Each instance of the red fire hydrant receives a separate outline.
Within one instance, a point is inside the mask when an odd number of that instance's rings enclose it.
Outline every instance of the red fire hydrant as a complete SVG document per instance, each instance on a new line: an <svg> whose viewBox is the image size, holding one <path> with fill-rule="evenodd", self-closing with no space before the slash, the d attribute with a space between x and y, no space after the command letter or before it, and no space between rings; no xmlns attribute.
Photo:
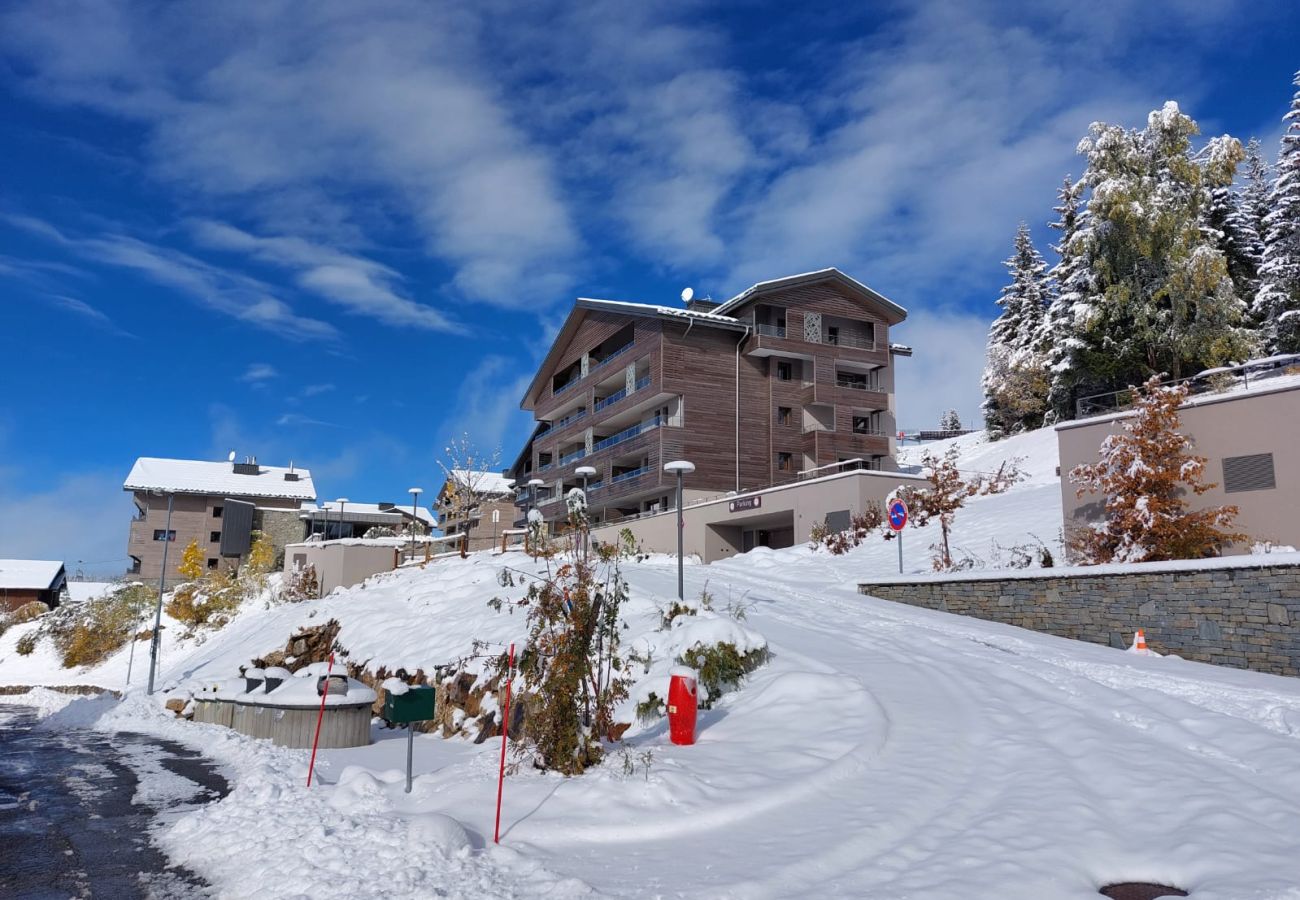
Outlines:
<svg viewBox="0 0 1300 900"><path fill-rule="evenodd" d="M667 704L671 743L681 745L694 745L697 714L697 674L695 670L682 666L675 666L670 672L670 682Z"/></svg>

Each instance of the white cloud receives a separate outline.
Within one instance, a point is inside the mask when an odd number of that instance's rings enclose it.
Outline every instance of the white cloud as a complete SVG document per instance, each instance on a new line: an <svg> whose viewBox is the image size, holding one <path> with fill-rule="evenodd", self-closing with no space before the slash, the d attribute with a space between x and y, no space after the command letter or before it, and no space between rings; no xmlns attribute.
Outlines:
<svg viewBox="0 0 1300 900"><path fill-rule="evenodd" d="M905 323L890 332L891 341L913 346L915 355L910 358L894 358L895 390L899 428L911 430L937 428L942 412L956 408L964 425L973 428L982 428L980 379L984 368L989 322L988 316L977 313L941 309L913 312Z"/></svg>
<svg viewBox="0 0 1300 900"><path fill-rule="evenodd" d="M270 287L253 278L215 266L179 251L116 232L84 237L67 234L46 221L31 217L10 215L4 217L10 224L49 241L82 258L135 272L156 283L174 289L206 307L291 340L335 340L338 336L336 329L327 322L297 315L290 306L272 295Z"/></svg>
<svg viewBox="0 0 1300 900"><path fill-rule="evenodd" d="M190 194L240 199L277 233L277 223L330 231L355 229L357 192L374 193L364 211L384 217L390 232L415 226L431 253L451 264L455 286L471 298L522 306L525 287L568 284L570 266L580 243L548 157L515 125L490 76L498 60L491 40L478 41L482 25L468 9L401 0L358 6L342 1L299 4L229 3L210 8L112 6L88 0L53 7L40 3L12 7L0 20L0 40L22 64L22 88L43 99L86 106L145 125L153 171ZM358 284L355 267L350 278L318 276L313 283L341 303L360 303L363 291L373 300L373 285ZM400 315L433 323L437 314L404 308Z"/></svg>
<svg viewBox="0 0 1300 900"><path fill-rule="evenodd" d="M66 475L50 485L30 489L31 479L19 478L17 472L0 470L0 546L7 557L63 560L71 575L80 566L88 575L111 576L123 574L128 567L127 546L132 505L122 488L123 472L85 472Z"/></svg>
<svg viewBox="0 0 1300 900"><path fill-rule="evenodd" d="M210 248L244 253L260 261L295 270L298 285L353 313L371 317L394 326L409 326L438 331L462 331L439 311L401 296L395 286L404 280L401 274L385 265L297 237L259 237L230 225L209 220L191 222L191 230L198 242Z"/></svg>
<svg viewBox="0 0 1300 900"><path fill-rule="evenodd" d="M258 383L277 377L279 373L272 365L265 363L255 363L250 365L242 376L240 380L249 383Z"/></svg>
<svg viewBox="0 0 1300 900"><path fill-rule="evenodd" d="M526 437L531 417L519 409L519 403L532 377L531 370L521 374L516 361L500 356L485 356L462 380L453 409L448 414L443 428L438 436L440 450L452 440L466 435L473 446L482 454L500 448L502 467L509 465Z"/></svg>

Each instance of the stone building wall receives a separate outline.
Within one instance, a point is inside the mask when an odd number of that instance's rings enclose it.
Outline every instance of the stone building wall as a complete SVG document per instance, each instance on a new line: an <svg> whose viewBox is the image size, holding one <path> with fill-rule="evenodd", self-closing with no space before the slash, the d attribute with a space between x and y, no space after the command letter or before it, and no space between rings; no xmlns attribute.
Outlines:
<svg viewBox="0 0 1300 900"><path fill-rule="evenodd" d="M1198 661L1291 676L1300 675L1300 563L1292 559L1274 564L1171 568L1169 564L1138 564L1094 574L1083 568L1060 570L1060 574L997 578L984 576L889 579L859 585L859 592L882 599L994 621L1069 638L1120 647L1128 646L1136 629L1143 628L1150 649Z"/></svg>
<svg viewBox="0 0 1300 900"><path fill-rule="evenodd" d="M284 549L287 544L298 542L304 540L305 526L300 517L301 513L298 509L288 510L279 510L262 508L257 510L257 518L261 521L254 524L271 540L276 552L275 569L282 568Z"/></svg>

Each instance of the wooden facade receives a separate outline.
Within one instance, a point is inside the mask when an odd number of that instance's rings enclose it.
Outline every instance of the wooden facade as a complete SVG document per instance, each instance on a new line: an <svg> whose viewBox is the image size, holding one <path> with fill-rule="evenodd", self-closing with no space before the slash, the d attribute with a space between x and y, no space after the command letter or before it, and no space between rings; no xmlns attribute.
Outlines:
<svg viewBox="0 0 1300 900"><path fill-rule="evenodd" d="M564 517L563 492L582 483L576 468L591 465L598 473L589 477L588 498L597 520L659 510L672 503L676 480L661 470L665 462L684 458L697 466L684 485L692 497L759 488L797 479L802 472L855 459L865 468L895 469L893 383L889 329L903 320L905 311L834 269L760 284L720 307L684 309L605 301L579 300L520 405L533 412L539 426L509 472L519 486L540 478L542 487L524 491L521 505L537 504L549 521Z"/></svg>

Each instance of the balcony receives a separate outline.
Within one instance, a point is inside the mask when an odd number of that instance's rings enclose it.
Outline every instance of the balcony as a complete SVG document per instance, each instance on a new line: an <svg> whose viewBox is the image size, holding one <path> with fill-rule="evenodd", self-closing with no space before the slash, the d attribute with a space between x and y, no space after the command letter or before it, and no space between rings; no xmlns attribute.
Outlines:
<svg viewBox="0 0 1300 900"><path fill-rule="evenodd" d="M787 328L783 326L763 324L758 324L753 327L756 334L770 337L783 338L787 338Z"/></svg>
<svg viewBox="0 0 1300 900"><path fill-rule="evenodd" d="M583 458L588 454L585 447L565 455L562 455L559 459L559 465L562 467L569 465L571 463Z"/></svg>
<svg viewBox="0 0 1300 900"><path fill-rule="evenodd" d="M593 412L598 412L617 403L633 393L635 393L649 386L651 382L651 377L647 375L636 381L632 391L629 391L625 388L618 391L596 402L593 407Z"/></svg>
<svg viewBox="0 0 1300 900"><path fill-rule="evenodd" d="M827 345L874 351L883 349L873 340L850 335L841 334L836 336L827 335L823 341Z"/></svg>
<svg viewBox="0 0 1300 900"><path fill-rule="evenodd" d="M653 466L646 465L623 473L610 479L611 485L618 485L635 479L655 470Z"/></svg>
<svg viewBox="0 0 1300 900"><path fill-rule="evenodd" d="M881 392L881 388L877 379L870 378L866 379L857 379L841 377L837 377L835 382L837 387L863 391Z"/></svg>
<svg viewBox="0 0 1300 900"><path fill-rule="evenodd" d="M564 429L569 425L580 420L588 415L587 410L584 408L572 413L557 421L549 424L535 435L534 440Z"/></svg>
<svg viewBox="0 0 1300 900"><path fill-rule="evenodd" d="M617 358L622 356L632 350L636 342L632 340L603 357L599 362L593 360L589 367L588 374L594 372L607 365Z"/></svg>
<svg viewBox="0 0 1300 900"><path fill-rule="evenodd" d="M657 416L646 422L639 423L615 434L602 439L593 444L592 451L594 453L616 446L632 439L641 434L659 427L664 424L664 420Z"/></svg>

